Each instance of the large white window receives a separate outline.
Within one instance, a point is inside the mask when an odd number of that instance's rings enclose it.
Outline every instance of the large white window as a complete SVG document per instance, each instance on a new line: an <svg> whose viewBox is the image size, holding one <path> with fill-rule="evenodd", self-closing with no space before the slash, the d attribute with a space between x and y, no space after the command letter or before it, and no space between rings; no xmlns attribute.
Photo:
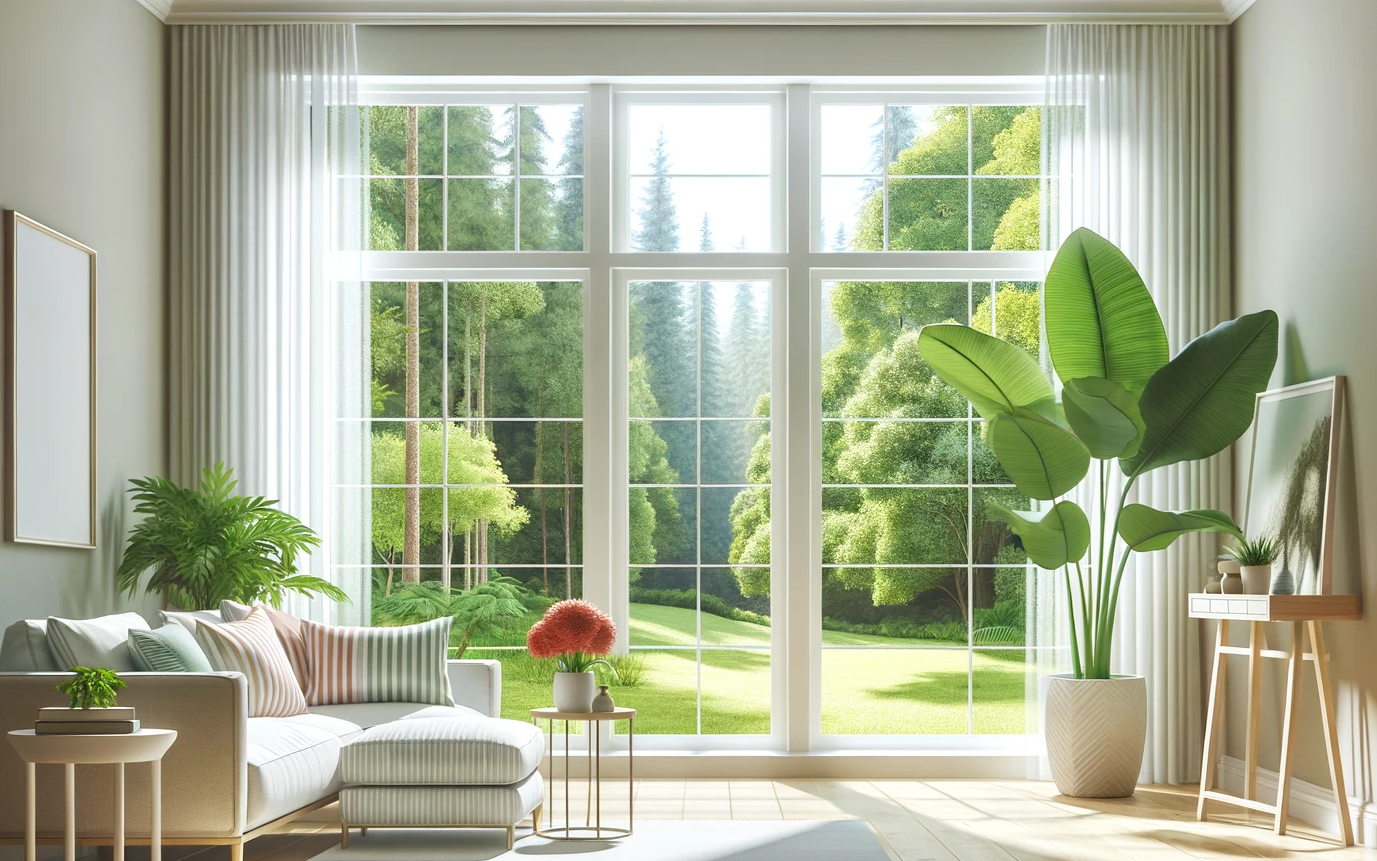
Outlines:
<svg viewBox="0 0 1377 861"><path fill-rule="evenodd" d="M504 661L504 714L519 719L548 700L550 667L524 653L524 631L552 600L580 596L609 610L619 627L616 700L640 709L636 730L651 747L788 749L939 744L956 735L1018 736L1026 730L1029 570L1016 540L984 515L989 502L1027 508L989 454L971 408L930 373L915 350L918 327L947 320L971 324L1039 350L1038 111L1019 82L835 89L799 84L729 88L601 84L535 89L370 81L370 249L365 255L367 355L341 358L364 374L372 410L341 418L339 510L363 514L336 524L336 543L355 550L347 565L371 574L372 622L393 625L434 611L415 599L498 584L520 588L525 616L455 636L468 655Z"/></svg>

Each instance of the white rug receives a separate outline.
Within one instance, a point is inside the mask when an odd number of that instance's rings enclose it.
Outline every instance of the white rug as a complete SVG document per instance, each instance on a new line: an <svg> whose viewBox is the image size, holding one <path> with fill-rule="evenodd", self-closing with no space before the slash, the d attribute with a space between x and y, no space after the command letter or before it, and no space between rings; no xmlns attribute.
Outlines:
<svg viewBox="0 0 1377 861"><path fill-rule="evenodd" d="M372 829L365 839L355 833L347 850L335 847L315 857L314 861L479 861L583 858L601 861L844 861L892 861L867 824L860 820L808 821L647 821L637 823L634 834L616 841L563 842L534 837L519 837L513 851L505 850L505 832L496 830Z"/></svg>

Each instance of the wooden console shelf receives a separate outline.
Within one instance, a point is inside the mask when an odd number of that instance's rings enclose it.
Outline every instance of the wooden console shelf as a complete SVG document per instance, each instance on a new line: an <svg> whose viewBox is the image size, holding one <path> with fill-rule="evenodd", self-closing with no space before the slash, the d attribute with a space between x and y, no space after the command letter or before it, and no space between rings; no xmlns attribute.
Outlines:
<svg viewBox="0 0 1377 861"><path fill-rule="evenodd" d="M1362 603L1359 595L1267 595L1191 593L1189 597L1190 617L1270 622L1297 621L1356 621L1362 619Z"/></svg>
<svg viewBox="0 0 1377 861"><path fill-rule="evenodd" d="M1209 618L1218 620L1210 688L1197 818L1203 820L1211 801L1274 814L1274 832L1285 835L1299 712L1302 669L1307 661L1313 664L1334 800L1340 824L1340 840L1346 847L1354 843L1338 746L1334 705L1330 694L1329 657L1325 647L1322 621L1359 621L1362 617L1361 598L1353 595L1238 595L1194 593L1189 595L1189 615L1193 618ZM1214 786L1221 748L1227 660L1230 655L1248 657L1248 699L1244 791L1241 797L1224 792ZM1288 661L1280 771L1275 805L1257 800L1257 776L1262 684L1261 668L1264 658ZM1292 640L1288 650L1265 648L1265 622L1288 623ZM1230 645L1229 628L1232 621L1248 622L1249 643L1246 647Z"/></svg>

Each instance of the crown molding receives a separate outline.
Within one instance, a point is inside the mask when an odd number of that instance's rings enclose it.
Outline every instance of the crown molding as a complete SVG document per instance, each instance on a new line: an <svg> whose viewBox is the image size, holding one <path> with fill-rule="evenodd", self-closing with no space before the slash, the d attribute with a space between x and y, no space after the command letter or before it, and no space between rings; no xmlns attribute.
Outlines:
<svg viewBox="0 0 1377 861"><path fill-rule="evenodd" d="M224 23L346 22L377 24L482 24L643 25L782 24L881 25L904 24L1037 24L1074 21L1104 23L1227 23L1224 3L1246 3L1252 0L138 0L144 4L171 6L164 20L171 24Z"/></svg>
<svg viewBox="0 0 1377 861"><path fill-rule="evenodd" d="M1235 21L1245 12L1257 2L1257 0L1223 0L1223 9L1228 21L1231 23Z"/></svg>
<svg viewBox="0 0 1377 861"><path fill-rule="evenodd" d="M166 22L171 14L174 0L136 0L137 3L146 9L161 21Z"/></svg>

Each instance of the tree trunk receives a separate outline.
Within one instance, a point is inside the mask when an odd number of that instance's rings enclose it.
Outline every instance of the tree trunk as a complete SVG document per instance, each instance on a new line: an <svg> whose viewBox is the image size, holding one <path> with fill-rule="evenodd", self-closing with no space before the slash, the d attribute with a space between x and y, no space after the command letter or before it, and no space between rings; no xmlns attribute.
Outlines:
<svg viewBox="0 0 1377 861"><path fill-rule="evenodd" d="M420 582L420 427L417 421L407 421L405 425L405 476L404 505L403 582ZM406 283L405 293L406 353L405 386L405 416L409 419L418 418L420 410L419 351L419 283L412 281ZM417 107L407 107L406 134L407 139L406 170L405 250L413 251L419 249L418 174L419 146Z"/></svg>
<svg viewBox="0 0 1377 861"><path fill-rule="evenodd" d="M569 422L563 422L563 452L565 489L564 524L566 599L573 599L572 584L571 551L572 498L572 484L569 430Z"/></svg>

